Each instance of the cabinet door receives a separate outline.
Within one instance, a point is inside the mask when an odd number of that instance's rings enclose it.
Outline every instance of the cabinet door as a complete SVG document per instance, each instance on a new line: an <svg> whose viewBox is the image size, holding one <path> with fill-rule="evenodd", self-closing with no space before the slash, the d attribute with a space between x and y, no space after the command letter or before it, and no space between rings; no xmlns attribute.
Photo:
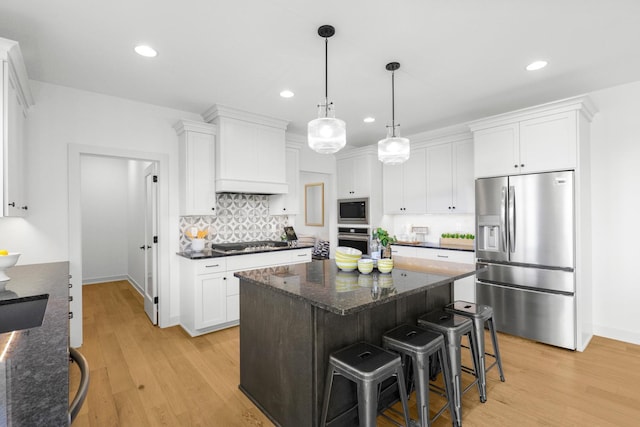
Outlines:
<svg viewBox="0 0 640 427"><path fill-rule="evenodd" d="M371 197L372 165L373 160L371 156L363 156L361 157L357 157L353 159L353 165L352 169L353 181L354 197Z"/></svg>
<svg viewBox="0 0 640 427"><path fill-rule="evenodd" d="M427 213L450 213L455 209L452 200L452 181L453 177L452 164L452 144L443 144L426 148L427 154Z"/></svg>
<svg viewBox="0 0 640 427"><path fill-rule="evenodd" d="M25 121L24 108L19 97L16 83L10 73L6 62L2 62L2 85L4 89L5 106L7 110L4 118L0 115L0 120L6 119L4 123L5 129L4 153L6 157L2 166L4 182L4 198L3 215L8 216L25 216L27 207L25 195L24 180L24 129Z"/></svg>
<svg viewBox="0 0 640 427"><path fill-rule="evenodd" d="M285 131L267 126L255 125L256 126L253 150L257 152L258 175L256 179L263 182L272 182L279 183L288 182L287 176L287 161L286 154L283 158L286 149L285 144Z"/></svg>
<svg viewBox="0 0 640 427"><path fill-rule="evenodd" d="M403 174L401 190L403 194L404 209L402 213L423 214L427 212L427 191L426 162L426 149L416 149L411 152L410 158L406 162L402 164L402 174Z"/></svg>
<svg viewBox="0 0 640 427"><path fill-rule="evenodd" d="M383 209L385 214L398 214L404 212L404 203L402 191L403 185L403 165L383 165Z"/></svg>
<svg viewBox="0 0 640 427"><path fill-rule="evenodd" d="M286 148L286 178L289 189L287 194L277 195L273 195L269 197L269 211L270 215L298 214L299 210L299 195L300 191L299 180L299 153L297 149Z"/></svg>
<svg viewBox="0 0 640 427"><path fill-rule="evenodd" d="M474 148L472 140L453 143L452 150L453 157L452 164L453 168L452 175L452 203L454 207L454 213L473 213L475 210L475 192L474 167Z"/></svg>
<svg viewBox="0 0 640 427"><path fill-rule="evenodd" d="M572 169L576 167L577 134L576 111L566 112L520 122L519 134L520 138L520 173L526 173L566 169Z"/></svg>
<svg viewBox="0 0 640 427"><path fill-rule="evenodd" d="M180 137L180 166L180 207L181 215L211 215L215 214L216 199L214 173L214 135L185 130Z"/></svg>
<svg viewBox="0 0 640 427"><path fill-rule="evenodd" d="M337 187L337 194L339 199L350 198L357 197L355 196L354 181L354 158L345 158L343 159L338 159L336 163Z"/></svg>
<svg viewBox="0 0 640 427"><path fill-rule="evenodd" d="M217 273L215 274L198 276L196 285L197 289L196 295L195 326L196 329L211 327L227 322L227 291L225 277L225 273Z"/></svg>
<svg viewBox="0 0 640 427"><path fill-rule="evenodd" d="M518 124L511 124L482 130L474 132L474 165L475 177L485 177L506 175L519 173L519 163L518 133L519 129Z"/></svg>

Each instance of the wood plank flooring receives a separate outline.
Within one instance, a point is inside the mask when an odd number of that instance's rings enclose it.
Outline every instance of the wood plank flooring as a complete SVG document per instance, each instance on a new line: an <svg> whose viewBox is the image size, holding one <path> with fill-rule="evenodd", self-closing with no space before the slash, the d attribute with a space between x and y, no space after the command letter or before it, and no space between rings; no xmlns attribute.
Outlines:
<svg viewBox="0 0 640 427"><path fill-rule="evenodd" d="M162 329L152 326L144 314L142 298L127 281L110 282L83 287L84 343L80 349L90 364L91 381L88 396L73 426L270 426L274 425L239 391L239 327L192 338L179 327ZM488 373L488 402L481 404L474 388L463 396L463 425L469 426L637 426L640 422L640 347L596 336L584 353L567 351L500 333L499 338L507 382L500 382L495 368ZM75 365L70 372L70 392L75 393L80 375ZM448 410L434 423L434 427L451 425ZM380 416L378 425L393 426L388 420ZM432 394L432 410L441 400Z"/></svg>

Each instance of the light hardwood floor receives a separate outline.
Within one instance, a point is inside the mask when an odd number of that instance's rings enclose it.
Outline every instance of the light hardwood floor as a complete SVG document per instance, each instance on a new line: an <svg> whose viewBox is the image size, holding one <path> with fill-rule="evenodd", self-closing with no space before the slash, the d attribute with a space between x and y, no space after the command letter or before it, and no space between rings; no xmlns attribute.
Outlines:
<svg viewBox="0 0 640 427"><path fill-rule="evenodd" d="M87 358L90 366L91 380L88 397L73 426L272 426L271 422L239 391L239 331L237 327L191 339L180 327L162 329L151 326L144 312L142 298L127 282L114 282L83 287L84 343L80 350ZM507 382L501 383L495 368L488 373L488 402L479 403L476 390L470 391L463 396L463 424L470 426L640 426L640 347L596 336L585 352L571 352L500 333L499 338ZM72 395L78 383L77 367L72 367L70 388ZM433 424L437 426L451 426L448 411ZM393 425L380 416L379 426Z"/></svg>

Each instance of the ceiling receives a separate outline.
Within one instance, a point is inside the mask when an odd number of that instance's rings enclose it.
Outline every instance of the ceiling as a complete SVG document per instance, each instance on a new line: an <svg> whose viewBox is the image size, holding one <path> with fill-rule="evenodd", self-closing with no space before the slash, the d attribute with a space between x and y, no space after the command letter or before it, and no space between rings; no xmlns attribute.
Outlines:
<svg viewBox="0 0 640 427"><path fill-rule="evenodd" d="M640 79L640 20L640 1L634 0L293 0L162 0L62 1L40 0L2 0L0 7L0 36L19 41L31 79L178 109L200 114L215 103L291 121L288 130L305 136L307 122L317 116L317 105L324 95L324 39L317 35L318 26L331 23L337 32L329 41L329 97L336 105L336 116L347 122L347 146L372 145L385 136L385 126L391 122L391 75L384 66L393 60L402 63L395 76L396 121L406 136ZM156 59L142 58L133 52L134 45L147 42L160 52ZM550 65L536 72L526 72L524 66L536 59L546 59ZM296 94L288 100L278 95L285 88ZM362 122L367 115L377 118L372 124Z"/></svg>

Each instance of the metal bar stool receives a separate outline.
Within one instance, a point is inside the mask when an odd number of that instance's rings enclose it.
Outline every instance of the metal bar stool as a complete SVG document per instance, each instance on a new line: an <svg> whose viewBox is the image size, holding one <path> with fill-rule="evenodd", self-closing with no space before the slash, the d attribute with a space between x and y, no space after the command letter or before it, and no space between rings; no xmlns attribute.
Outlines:
<svg viewBox="0 0 640 427"><path fill-rule="evenodd" d="M477 361L479 368L479 379L482 392L481 395L486 401L486 373L497 364L501 382L505 381L496 333L493 320L493 311L491 306L472 303L464 301L456 301L445 306L445 311L459 315L470 319L473 323L473 332L475 336L478 344ZM494 352L496 354L487 353L486 351L484 331L485 323L490 331ZM496 359L489 367L486 367L486 363L485 354Z"/></svg>
<svg viewBox="0 0 640 427"><path fill-rule="evenodd" d="M401 359L399 355L367 343L359 342L330 354L329 365L326 380L321 426L327 426L327 417L334 375L340 375L351 381L355 382L357 386L357 393L359 425L363 427L372 427L376 425L378 402L378 387L385 380L395 376L397 382L404 413L405 425L408 427L410 422L407 397Z"/></svg>
<svg viewBox="0 0 640 427"><path fill-rule="evenodd" d="M442 334L431 331L419 327L403 324L383 334L383 347L411 358L416 394L419 427L428 427L449 407L452 419L454 418L454 400L450 370L446 359L445 341ZM433 355L437 357L443 372L447 403L431 419L429 413L429 358Z"/></svg>
<svg viewBox="0 0 640 427"><path fill-rule="evenodd" d="M475 384L478 386L478 392L481 393L477 375L473 382L464 390L462 390L461 381L461 338L465 335L469 336L470 347L474 368L474 372L478 372L475 353L478 349L475 336L472 332L472 320L446 312L442 310L438 310L421 316L418 320L418 325L430 330L441 333L444 337L447 352L449 368L451 372L452 387L454 391L454 421L458 426L462 425L461 403L462 399L462 394L467 391Z"/></svg>

